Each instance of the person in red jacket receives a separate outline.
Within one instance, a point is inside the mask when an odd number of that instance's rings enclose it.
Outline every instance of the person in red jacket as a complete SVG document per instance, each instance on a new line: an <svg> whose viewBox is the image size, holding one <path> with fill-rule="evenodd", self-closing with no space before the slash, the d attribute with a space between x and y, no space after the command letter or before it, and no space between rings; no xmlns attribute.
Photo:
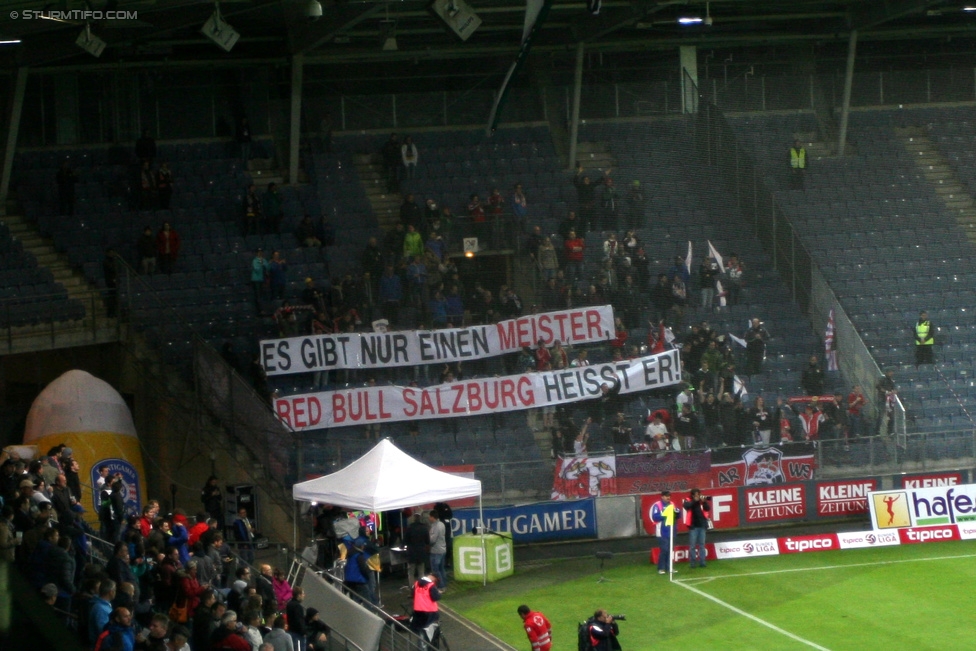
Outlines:
<svg viewBox="0 0 976 651"><path fill-rule="evenodd" d="M181 602L185 600L187 611L192 617L200 603L200 596L210 587L209 584L200 584L197 578L197 560L190 560L186 566L184 575L180 577L180 584L178 601Z"/></svg>
<svg viewBox="0 0 976 651"><path fill-rule="evenodd" d="M168 222L165 222L157 235L156 241L157 249L157 258L161 271L168 274L172 273L179 251L181 242L179 234L173 230Z"/></svg>
<svg viewBox="0 0 976 651"><path fill-rule="evenodd" d="M550 651L552 648L551 629L551 624L547 618L540 612L531 611L528 606L523 604L519 606L517 612L523 621L525 630L531 645L533 651Z"/></svg>
<svg viewBox="0 0 976 651"><path fill-rule="evenodd" d="M575 230L570 230L564 242L565 276L570 280L579 280L583 278L584 252L585 254L585 240L577 235Z"/></svg>
<svg viewBox="0 0 976 651"><path fill-rule="evenodd" d="M188 531L188 543L190 547L196 544L200 539L201 535L209 530L209 523L208 525L209 516L204 513L198 513L196 517L196 522Z"/></svg>

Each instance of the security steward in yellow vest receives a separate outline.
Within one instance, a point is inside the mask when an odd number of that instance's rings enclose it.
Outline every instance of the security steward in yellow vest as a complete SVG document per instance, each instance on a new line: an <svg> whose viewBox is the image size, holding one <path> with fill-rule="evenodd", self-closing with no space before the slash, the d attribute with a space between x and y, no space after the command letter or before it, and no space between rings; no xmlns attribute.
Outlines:
<svg viewBox="0 0 976 651"><path fill-rule="evenodd" d="M926 311L922 311L919 316L919 319L914 328L915 342L915 360L916 366L923 364L933 364L934 329L929 319Z"/></svg>
<svg viewBox="0 0 976 651"><path fill-rule="evenodd" d="M799 140L795 140L793 146L790 150L790 184L793 189L804 189L804 177L806 165L806 152Z"/></svg>

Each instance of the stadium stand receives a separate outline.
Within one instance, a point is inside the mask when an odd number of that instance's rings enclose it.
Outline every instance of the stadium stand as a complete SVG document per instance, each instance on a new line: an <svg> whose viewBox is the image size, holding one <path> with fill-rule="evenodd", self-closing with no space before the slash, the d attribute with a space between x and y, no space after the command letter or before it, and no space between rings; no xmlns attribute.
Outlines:
<svg viewBox="0 0 976 651"><path fill-rule="evenodd" d="M37 325L41 323L74 321L84 317L85 309L81 303L68 297L68 293L61 284L56 282L48 269L38 266L36 258L30 253L24 251L20 242L11 236L9 228L0 221L0 327L19 327Z"/></svg>
<svg viewBox="0 0 976 651"><path fill-rule="evenodd" d="M897 129L924 127L932 133L964 183L969 181L960 145L972 137L972 126L965 121L972 109L943 109L875 111L852 114L850 138L857 154L843 159L827 158L813 162L804 191L788 190L783 151L795 133L813 128L807 116L733 118L731 122L740 140L765 162L765 177L806 245L881 367L895 367L901 387L900 395L909 410L909 426L922 433L971 428L974 400L972 347L976 340L971 326L974 268L970 260L972 248L966 232L913 159L919 154L909 149ZM937 328L940 353L937 365L916 368L913 364L911 326L924 308ZM948 452L932 450L925 453L934 459Z"/></svg>

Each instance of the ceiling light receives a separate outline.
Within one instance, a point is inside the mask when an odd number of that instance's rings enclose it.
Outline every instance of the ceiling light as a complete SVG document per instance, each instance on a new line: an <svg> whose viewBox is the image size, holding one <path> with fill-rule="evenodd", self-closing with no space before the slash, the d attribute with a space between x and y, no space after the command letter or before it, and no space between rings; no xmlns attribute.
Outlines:
<svg viewBox="0 0 976 651"><path fill-rule="evenodd" d="M700 17L679 17L677 21L680 24L684 25L699 24L703 22L703 19Z"/></svg>
<svg viewBox="0 0 976 651"><path fill-rule="evenodd" d="M962 10L966 12L976 12L976 6L964 6Z"/></svg>
<svg viewBox="0 0 976 651"><path fill-rule="evenodd" d="M5 45L18 44L22 43L20 39L10 39L8 40L0 40L0 45Z"/></svg>

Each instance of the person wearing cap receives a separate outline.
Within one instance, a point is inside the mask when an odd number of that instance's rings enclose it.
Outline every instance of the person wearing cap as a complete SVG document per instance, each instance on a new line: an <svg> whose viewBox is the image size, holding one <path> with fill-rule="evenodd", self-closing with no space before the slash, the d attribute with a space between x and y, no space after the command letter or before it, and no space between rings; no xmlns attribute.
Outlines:
<svg viewBox="0 0 976 651"><path fill-rule="evenodd" d="M672 503L670 491L664 490L661 494L660 500L651 507L651 519L655 524L657 536L659 540L659 556L657 564L658 574L667 574L672 566L671 551L672 527L676 525L676 518L680 516L681 510Z"/></svg>
<svg viewBox="0 0 976 651"><path fill-rule="evenodd" d="M368 557L365 551L365 539L357 538L352 541L352 552L347 559L344 574L344 585L353 593L365 601L370 601L369 583L370 569L368 563Z"/></svg>
<svg viewBox="0 0 976 651"><path fill-rule="evenodd" d="M321 621L318 610L314 608L308 608L306 611L306 622L308 645L309 651L322 651L327 648L329 628L325 623Z"/></svg>

